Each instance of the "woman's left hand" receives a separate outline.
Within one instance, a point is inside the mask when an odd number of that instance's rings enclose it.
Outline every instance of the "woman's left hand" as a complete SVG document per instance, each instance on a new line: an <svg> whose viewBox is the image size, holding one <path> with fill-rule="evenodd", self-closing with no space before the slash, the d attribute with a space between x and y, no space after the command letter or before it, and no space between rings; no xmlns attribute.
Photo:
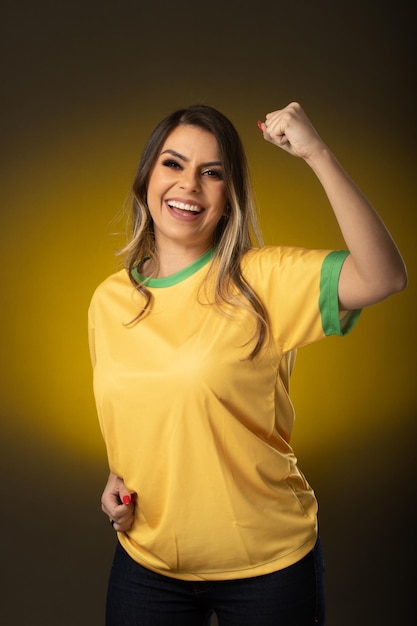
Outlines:
<svg viewBox="0 0 417 626"><path fill-rule="evenodd" d="M294 156L308 160L312 156L314 152L325 147L323 142L304 112L300 104L293 102L284 108L267 114L264 122L258 124L266 140L283 149Z"/></svg>

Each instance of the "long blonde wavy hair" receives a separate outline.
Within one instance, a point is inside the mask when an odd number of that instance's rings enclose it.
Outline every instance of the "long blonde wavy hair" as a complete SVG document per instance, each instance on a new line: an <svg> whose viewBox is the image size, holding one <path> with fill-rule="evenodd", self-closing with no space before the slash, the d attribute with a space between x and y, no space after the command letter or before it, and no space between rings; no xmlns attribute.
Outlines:
<svg viewBox="0 0 417 626"><path fill-rule="evenodd" d="M244 277L241 268L242 257L254 244L263 245L258 223L246 155L242 142L234 126L228 118L216 109L206 105L197 104L176 111L162 120L154 129L145 146L132 187L132 208L129 241L119 253L124 256L125 267L134 286L145 297L145 304L132 323L138 321L149 312L152 296L145 284L137 282L132 273L133 268L145 258L152 258L154 268L158 268L153 222L147 204L147 192L150 175L164 143L170 133L177 127L181 125L197 127L211 133L217 139L226 190L226 214L219 222L213 234L214 257L206 281L214 280L214 303L219 306L225 303L250 309L256 318L255 345L248 358L252 359L260 350L264 342L268 328L267 312L260 298Z"/></svg>

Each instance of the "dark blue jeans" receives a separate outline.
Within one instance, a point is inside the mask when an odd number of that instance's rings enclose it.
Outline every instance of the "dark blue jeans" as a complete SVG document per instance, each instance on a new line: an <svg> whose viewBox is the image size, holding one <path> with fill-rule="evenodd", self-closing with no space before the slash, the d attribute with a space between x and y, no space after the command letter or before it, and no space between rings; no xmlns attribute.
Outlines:
<svg viewBox="0 0 417 626"><path fill-rule="evenodd" d="M181 581L157 574L139 565L118 544L109 580L106 613L106 626L208 626L211 622L210 615L216 614L219 626L324 626L324 600L323 563L319 540L313 551L294 565L274 573L256 577L229 581Z"/></svg>

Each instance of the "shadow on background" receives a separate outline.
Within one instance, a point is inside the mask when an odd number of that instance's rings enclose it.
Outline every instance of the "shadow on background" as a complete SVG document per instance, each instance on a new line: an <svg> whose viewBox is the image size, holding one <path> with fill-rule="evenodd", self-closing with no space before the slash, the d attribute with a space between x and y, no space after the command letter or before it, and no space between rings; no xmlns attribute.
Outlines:
<svg viewBox="0 0 417 626"><path fill-rule="evenodd" d="M247 148L266 241L316 247L344 246L319 186L306 166L262 141L255 121L295 99L300 101L321 133L354 178L378 208L404 254L411 275L408 291L365 312L353 334L344 340L333 338L300 351L291 389L298 417L293 440L303 470L316 490L320 504L321 533L326 562L329 626L410 624L413 592L406 571L416 555L411 508L414 502L416 397L415 390L415 230L415 55L413 10L407 1L382 6L378 1L266 2L212 3L208 6L187 2L145 4L127 1L116 6L99 3L31 3L26 0L3 10L2 170L0 228L2 238L1 375L1 496L2 578L0 622L8 626L99 626L104 623L104 597L115 537L100 509L100 495L107 475L105 453L95 414L86 336L86 315L90 297L98 283L119 267L113 250L124 241L123 221L117 218L129 189L145 138L159 119L176 108L198 101L218 107L235 122Z"/></svg>

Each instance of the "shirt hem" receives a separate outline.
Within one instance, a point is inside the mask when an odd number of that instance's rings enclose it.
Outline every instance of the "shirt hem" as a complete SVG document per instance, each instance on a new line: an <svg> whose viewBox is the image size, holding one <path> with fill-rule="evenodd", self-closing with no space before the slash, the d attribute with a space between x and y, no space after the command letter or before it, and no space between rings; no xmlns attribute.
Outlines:
<svg viewBox="0 0 417 626"><path fill-rule="evenodd" d="M139 558L130 547L127 537L124 533L118 533L118 538L123 548L133 560L143 567L160 575L179 580L190 581L223 581L250 578L270 574L288 567L295 564L308 554L314 547L317 540L317 532L315 532L307 541L290 552L285 555L273 560L252 566L230 570L189 572L180 570L163 569L152 566L149 562L142 558Z"/></svg>

